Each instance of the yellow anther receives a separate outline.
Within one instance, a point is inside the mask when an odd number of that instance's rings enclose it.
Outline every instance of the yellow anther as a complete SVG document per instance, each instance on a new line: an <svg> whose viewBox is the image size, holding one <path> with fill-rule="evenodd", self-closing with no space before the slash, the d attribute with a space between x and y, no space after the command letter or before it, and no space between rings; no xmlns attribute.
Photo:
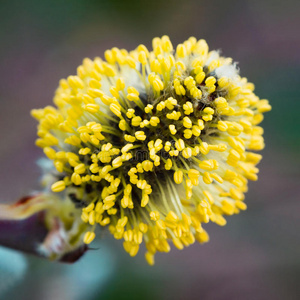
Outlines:
<svg viewBox="0 0 300 300"><path fill-rule="evenodd" d="M138 55L138 59L139 61L142 65L146 65L147 63L147 55L145 51L140 51Z"/></svg>
<svg viewBox="0 0 300 300"><path fill-rule="evenodd" d="M222 121L218 121L217 127L218 129L219 130L224 132L228 130L228 124L227 126L226 122Z"/></svg>
<svg viewBox="0 0 300 300"><path fill-rule="evenodd" d="M219 97L215 99L214 104L216 105L217 109L223 109L228 107L228 104L225 98L221 97Z"/></svg>
<svg viewBox="0 0 300 300"><path fill-rule="evenodd" d="M186 115L190 115L193 111L193 106L191 102L189 101L187 101L183 106L183 108L185 112Z"/></svg>
<svg viewBox="0 0 300 300"><path fill-rule="evenodd" d="M120 156L116 158L112 161L112 166L115 168L117 168L121 166L122 166L123 161L122 163L122 157Z"/></svg>
<svg viewBox="0 0 300 300"><path fill-rule="evenodd" d="M186 55L186 49L184 45L182 44L180 44L177 46L176 53L179 58L184 58Z"/></svg>
<svg viewBox="0 0 300 300"><path fill-rule="evenodd" d="M108 217L104 219L100 222L101 227L102 226L104 226L110 223L110 218Z"/></svg>
<svg viewBox="0 0 300 300"><path fill-rule="evenodd" d="M149 125L151 123L147 120L143 120L140 125L141 128L145 128L144 127Z"/></svg>
<svg viewBox="0 0 300 300"><path fill-rule="evenodd" d="M167 159L166 163L165 164L165 168L166 170L170 170L172 167L172 160L171 159Z"/></svg>
<svg viewBox="0 0 300 300"><path fill-rule="evenodd" d="M126 144L121 150L121 151L123 154L128 152L131 148L132 150L133 144Z"/></svg>
<svg viewBox="0 0 300 300"><path fill-rule="evenodd" d="M97 173L99 170L100 169L97 163L92 163L94 164L91 164L89 168L92 173Z"/></svg>
<svg viewBox="0 0 300 300"><path fill-rule="evenodd" d="M91 99L100 97L101 98L105 96L103 91L99 90L101 89L92 88L88 88L87 91L87 95L83 97L85 98L84 99L89 103L95 103L95 100L89 101Z"/></svg>
<svg viewBox="0 0 300 300"><path fill-rule="evenodd" d="M159 156L155 156L154 163L155 166L159 166L160 164L160 157Z"/></svg>
<svg viewBox="0 0 300 300"><path fill-rule="evenodd" d="M125 87L125 83L123 78L118 78L116 82L116 87L118 91L119 89L119 91L124 89Z"/></svg>
<svg viewBox="0 0 300 300"><path fill-rule="evenodd" d="M260 113L264 113L267 112L271 110L271 107L268 101L269 100L263 99L262 100L261 99L257 105L259 114Z"/></svg>
<svg viewBox="0 0 300 300"><path fill-rule="evenodd" d="M67 80L68 80L68 84L69 84L71 88L76 89L82 89L84 88L84 84L82 80L77 76L69 76Z"/></svg>
<svg viewBox="0 0 300 300"><path fill-rule="evenodd" d="M188 174L189 178L193 179L194 178L198 178L200 176L200 172L198 170L194 169L190 169L188 172Z"/></svg>
<svg viewBox="0 0 300 300"><path fill-rule="evenodd" d="M201 130L205 129L204 128L204 124L203 120L199 119L198 122L197 122L200 129Z"/></svg>
<svg viewBox="0 0 300 300"><path fill-rule="evenodd" d="M239 122L243 127L244 130L242 130L246 133L251 133L252 129L252 125L250 121L249 123L249 121L245 119L241 119Z"/></svg>
<svg viewBox="0 0 300 300"><path fill-rule="evenodd" d="M206 107L203 111L205 114L209 114L210 115L214 114L214 109L213 109L210 107Z"/></svg>
<svg viewBox="0 0 300 300"><path fill-rule="evenodd" d="M127 129L127 124L125 120L123 119L124 120L120 120L119 124L119 128L123 131L126 131Z"/></svg>
<svg viewBox="0 0 300 300"><path fill-rule="evenodd" d="M176 172L175 170L174 177L174 181L177 185L178 184L182 183L183 179L183 172L181 170L177 170Z"/></svg>
<svg viewBox="0 0 300 300"><path fill-rule="evenodd" d="M160 92L162 89L163 91L164 85L163 83L159 78L158 76L157 78L153 80L152 85L154 90L158 92Z"/></svg>
<svg viewBox="0 0 300 300"><path fill-rule="evenodd" d="M82 212L81 216L81 220L86 223L88 223L89 219L89 217L88 213L84 212Z"/></svg>
<svg viewBox="0 0 300 300"><path fill-rule="evenodd" d="M44 113L43 109L34 109L32 110L31 111L31 115L38 120L38 121L42 119L44 115Z"/></svg>
<svg viewBox="0 0 300 300"><path fill-rule="evenodd" d="M115 195L112 195L105 197L103 201L104 203L113 202L115 201L116 197Z"/></svg>
<svg viewBox="0 0 300 300"><path fill-rule="evenodd" d="M145 52L145 55L148 57L149 56L149 52L146 46L142 44L141 44L137 47L137 51L140 52Z"/></svg>
<svg viewBox="0 0 300 300"><path fill-rule="evenodd" d="M150 125L154 127L155 127L160 123L160 119L158 117L154 116L155 117L151 117L150 121Z"/></svg>
<svg viewBox="0 0 300 300"><path fill-rule="evenodd" d="M129 118L133 118L135 111L134 109L130 108L127 110L126 116Z"/></svg>
<svg viewBox="0 0 300 300"><path fill-rule="evenodd" d="M86 105L85 106L85 110L93 114L97 112L98 112L99 108L99 105L95 104L88 104Z"/></svg>
<svg viewBox="0 0 300 300"><path fill-rule="evenodd" d="M197 83L197 84L201 84L203 81L206 75L205 72L200 72L196 75L195 79Z"/></svg>
<svg viewBox="0 0 300 300"><path fill-rule="evenodd" d="M73 173L71 177L71 181L76 185L80 185L82 183L82 179L80 175L77 173Z"/></svg>
<svg viewBox="0 0 300 300"><path fill-rule="evenodd" d="M198 127L200 126L195 125L192 127L192 131L193 135L197 137L200 136L201 132L200 128Z"/></svg>
<svg viewBox="0 0 300 300"><path fill-rule="evenodd" d="M86 168L84 164L82 163L80 164L78 164L74 169L74 171L78 174L83 174L86 170Z"/></svg>
<svg viewBox="0 0 300 300"><path fill-rule="evenodd" d="M236 201L235 203L236 207L242 210L246 210L247 208L247 206L244 202L240 201Z"/></svg>
<svg viewBox="0 0 300 300"><path fill-rule="evenodd" d="M225 77L220 77L222 78L218 79L218 84L220 88L224 88L228 86L229 82L229 78Z"/></svg>
<svg viewBox="0 0 300 300"><path fill-rule="evenodd" d="M90 225L94 225L96 220L95 217L95 211L94 210L90 212L89 215L89 220L88 220Z"/></svg>
<svg viewBox="0 0 300 300"><path fill-rule="evenodd" d="M131 143L135 142L136 138L130 135L127 135L127 133L124 137L127 142L131 142Z"/></svg>
<svg viewBox="0 0 300 300"><path fill-rule="evenodd" d="M165 103L166 102L163 101L159 102L156 108L158 111L162 111L165 107Z"/></svg>
<svg viewBox="0 0 300 300"><path fill-rule="evenodd" d="M116 76L116 73L113 67L105 63L103 63L104 69L104 74L109 77L112 77Z"/></svg>
<svg viewBox="0 0 300 300"><path fill-rule="evenodd" d="M170 156L178 156L179 155L179 151L177 150L172 150L170 151L169 152Z"/></svg>
<svg viewBox="0 0 300 300"><path fill-rule="evenodd" d="M91 203L87 206L88 207L83 208L83 211L88 213L92 211L94 209L95 205L93 202Z"/></svg>
<svg viewBox="0 0 300 300"><path fill-rule="evenodd" d="M135 132L135 135L136 139L143 141L147 138L147 137L143 131L139 131Z"/></svg>
<svg viewBox="0 0 300 300"><path fill-rule="evenodd" d="M124 227L125 227L128 221L128 220L127 216L124 216L124 217L118 220L117 226Z"/></svg>
<svg viewBox="0 0 300 300"><path fill-rule="evenodd" d="M170 126L169 124L169 129L171 134L174 135L175 135L177 131L175 127L175 125L171 124Z"/></svg>
<svg viewBox="0 0 300 300"><path fill-rule="evenodd" d="M184 132L184 136L186 139L190 139L191 138L193 134L192 130L188 129L185 129Z"/></svg>
<svg viewBox="0 0 300 300"><path fill-rule="evenodd" d="M139 95L139 93L137 89L132 86L129 86L127 89L128 94L134 94Z"/></svg>
<svg viewBox="0 0 300 300"><path fill-rule="evenodd" d="M204 183L209 184L211 184L213 180L210 174L211 173L205 172L204 172L202 177L204 182Z"/></svg>
<svg viewBox="0 0 300 300"><path fill-rule="evenodd" d="M198 242L201 243L201 244L209 241L209 236L206 231L202 229L200 232L196 232L195 237Z"/></svg>
<svg viewBox="0 0 300 300"><path fill-rule="evenodd" d="M222 176L221 178L218 174L215 173L212 173L211 176L211 177L220 183L224 183L223 182Z"/></svg>
<svg viewBox="0 0 300 300"><path fill-rule="evenodd" d="M183 120L183 126L186 128L192 128L192 122L189 117L184 117Z"/></svg>
<svg viewBox="0 0 300 300"><path fill-rule="evenodd" d="M93 241L95 237L95 233L93 232L89 232L91 231L87 232L86 232L84 236L84 239L83 240L85 244L89 244Z"/></svg>
<svg viewBox="0 0 300 300"><path fill-rule="evenodd" d="M43 150L45 154L48 158L53 160L54 158L55 160L56 154L56 153L54 149L49 147L45 147Z"/></svg>
<svg viewBox="0 0 300 300"><path fill-rule="evenodd" d="M138 94L135 93L131 93L127 95L127 99L130 101L138 101L139 99L139 98Z"/></svg>
<svg viewBox="0 0 300 300"><path fill-rule="evenodd" d="M214 160L210 159L208 160L204 160L199 163L199 167L202 169L210 171L215 169Z"/></svg>
<svg viewBox="0 0 300 300"><path fill-rule="evenodd" d="M142 165L145 171L152 171L153 167L153 163L151 161L147 160L146 160L142 162Z"/></svg>
<svg viewBox="0 0 300 300"><path fill-rule="evenodd" d="M152 211L151 210L150 215L151 220L156 221L160 219L160 215L158 211Z"/></svg>
<svg viewBox="0 0 300 300"><path fill-rule="evenodd" d="M192 76L189 76L185 78L184 83L186 87L190 90L191 88L195 86L195 82Z"/></svg>
<svg viewBox="0 0 300 300"><path fill-rule="evenodd" d="M81 148L78 153L82 155L86 155L91 152L91 149L89 148Z"/></svg>
<svg viewBox="0 0 300 300"><path fill-rule="evenodd" d="M166 57L161 60L161 68L162 72L167 73L169 73L171 69L174 64L175 60L173 56L171 55L170 55Z"/></svg>
<svg viewBox="0 0 300 300"><path fill-rule="evenodd" d="M163 145L162 144L162 140L161 139L157 139L154 144L154 147L157 152L162 149Z"/></svg>
<svg viewBox="0 0 300 300"><path fill-rule="evenodd" d="M79 156L72 152L68 152L66 153L66 157L68 160L72 160L71 159L76 161L79 160Z"/></svg>
<svg viewBox="0 0 300 300"><path fill-rule="evenodd" d="M227 162L229 165L236 166L241 157L239 153L235 150L234 149L230 149L229 154L227 160Z"/></svg>
<svg viewBox="0 0 300 300"><path fill-rule="evenodd" d="M81 126L77 128L77 131L80 133L90 133L90 129L86 126Z"/></svg>
<svg viewBox="0 0 300 300"><path fill-rule="evenodd" d="M191 157L192 155L192 150L189 146L188 148L185 148L182 152L183 157L187 159Z"/></svg>
<svg viewBox="0 0 300 300"><path fill-rule="evenodd" d="M66 187L65 182L61 180L59 181L58 181L53 184L52 183L51 190L54 192L59 192L63 191Z"/></svg>
<svg viewBox="0 0 300 300"><path fill-rule="evenodd" d="M174 106L177 105L177 100L171 97L169 97L165 102L166 107L170 110L174 109Z"/></svg>
<svg viewBox="0 0 300 300"><path fill-rule="evenodd" d="M243 130L243 126L235 122L231 122L228 126L228 130L227 131L230 135L235 136L236 136L240 135Z"/></svg>
<svg viewBox="0 0 300 300"><path fill-rule="evenodd" d="M200 147L199 145L199 150L203 155L207 155L208 154L210 149L208 144L205 142L204 141L201 145Z"/></svg>
<svg viewBox="0 0 300 300"><path fill-rule="evenodd" d="M139 228L142 233L146 233L148 231L148 227L147 224L143 223L140 223L139 226Z"/></svg>
<svg viewBox="0 0 300 300"><path fill-rule="evenodd" d="M205 81L205 85L208 87L210 87L214 86L215 82L216 84L216 78L212 76L208 77Z"/></svg>
<svg viewBox="0 0 300 300"><path fill-rule="evenodd" d="M102 94L104 95L99 96L101 100L104 104L109 106L112 102L112 98L108 97L109 96Z"/></svg>
<svg viewBox="0 0 300 300"><path fill-rule="evenodd" d="M100 81L93 78L91 79L90 79L88 84L90 88L95 89L99 89L101 88L101 84Z"/></svg>
<svg viewBox="0 0 300 300"><path fill-rule="evenodd" d="M175 146L178 151L182 151L185 147L185 144L183 140L181 139L179 139L179 140L175 142Z"/></svg>
<svg viewBox="0 0 300 300"><path fill-rule="evenodd" d="M152 111L153 107L154 106L149 104L145 107L144 111L147 113L150 113Z"/></svg>
<svg viewBox="0 0 300 300"><path fill-rule="evenodd" d="M92 143L97 146L98 146L100 142L99 143L99 139L94 135L92 135L90 136L91 142Z"/></svg>
<svg viewBox="0 0 300 300"><path fill-rule="evenodd" d="M166 36L163 36L161 40L162 42L162 47L165 52L169 52L173 50L173 47L171 41L170 41L168 36L164 35Z"/></svg>
<svg viewBox="0 0 300 300"><path fill-rule="evenodd" d="M153 253L147 252L145 254L145 258L149 265L154 265L154 257Z"/></svg>
<svg viewBox="0 0 300 300"><path fill-rule="evenodd" d="M156 73L161 73L161 66L160 62L156 59L155 59L151 62L151 66L150 64L151 71L155 72Z"/></svg>
<svg viewBox="0 0 300 300"><path fill-rule="evenodd" d="M104 53L105 58L108 63L113 64L116 62L115 54L114 56L113 53L111 50L106 50Z"/></svg>
<svg viewBox="0 0 300 300"><path fill-rule="evenodd" d="M177 61L175 64L175 68L178 70L180 70L185 71L186 69L186 68L185 64L181 61Z"/></svg>
<svg viewBox="0 0 300 300"><path fill-rule="evenodd" d="M142 122L142 118L139 116L135 116L137 117L133 117L131 121L132 126L138 127L141 123Z"/></svg>
<svg viewBox="0 0 300 300"><path fill-rule="evenodd" d="M160 219L156 221L156 225L157 225L159 229L164 230L166 229L166 226L164 221Z"/></svg>
<svg viewBox="0 0 300 300"><path fill-rule="evenodd" d="M262 155L256 153L248 152L246 155L246 160L254 164L257 164L262 159Z"/></svg>
<svg viewBox="0 0 300 300"><path fill-rule="evenodd" d="M148 204L149 200L149 196L146 194L144 195L143 196L141 202L141 207L144 207Z"/></svg>
<svg viewBox="0 0 300 300"><path fill-rule="evenodd" d="M114 103L111 103L110 105L110 109L116 116L120 117L121 115L121 107L118 105Z"/></svg>
<svg viewBox="0 0 300 300"><path fill-rule="evenodd" d="M118 89L115 87L113 86L109 88L111 95L117 99L119 99L120 96L119 93Z"/></svg>
<svg viewBox="0 0 300 300"><path fill-rule="evenodd" d="M136 62L133 58L128 56L126 59L126 62L130 67L131 68L135 69L136 67Z"/></svg>
<svg viewBox="0 0 300 300"><path fill-rule="evenodd" d="M45 142L47 146L53 146L58 144L59 143L58 139L51 134L49 133L47 133L44 137L43 142L44 140L44 144Z"/></svg>
<svg viewBox="0 0 300 300"><path fill-rule="evenodd" d="M210 192L205 190L204 192L203 190L203 193L206 198L209 202L211 204L215 203L214 202L214 200Z"/></svg>
<svg viewBox="0 0 300 300"><path fill-rule="evenodd" d="M110 143L106 143L108 144L103 144L101 148L102 151L110 151L108 150L112 149L112 144Z"/></svg>

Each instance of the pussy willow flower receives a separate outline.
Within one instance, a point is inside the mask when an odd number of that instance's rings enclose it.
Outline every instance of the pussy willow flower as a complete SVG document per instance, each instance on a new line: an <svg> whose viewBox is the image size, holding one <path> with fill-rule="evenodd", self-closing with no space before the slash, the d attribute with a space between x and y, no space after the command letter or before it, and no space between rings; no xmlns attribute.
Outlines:
<svg viewBox="0 0 300 300"><path fill-rule="evenodd" d="M77 69L77 75L61 80L54 98L55 107L50 106L32 111L32 115L39 121L37 145L43 148L46 156L53 161L56 170L52 175L51 189L55 193L63 193L63 197L69 197L82 212L81 217L88 227L83 242L89 245L95 237L96 226L108 227L115 239L123 239L124 249L132 256L136 255L143 240L147 249L145 256L149 264L153 264L155 252L170 252L170 241L180 250L198 240L201 244L210 238L201 225L210 221L222 226L226 224L225 216L236 214L245 209L244 197L248 180L257 180L257 164L262 156L251 151L264 149L263 129L257 125L263 120L263 113L272 109L266 100L261 100L253 93L254 85L238 74L238 70L232 59L223 57L216 51L210 51L206 42L192 37L174 49L168 37L153 38L153 51L149 51L144 45L140 45L132 52L116 48L105 51L105 61L98 57L93 60L86 58Z"/></svg>

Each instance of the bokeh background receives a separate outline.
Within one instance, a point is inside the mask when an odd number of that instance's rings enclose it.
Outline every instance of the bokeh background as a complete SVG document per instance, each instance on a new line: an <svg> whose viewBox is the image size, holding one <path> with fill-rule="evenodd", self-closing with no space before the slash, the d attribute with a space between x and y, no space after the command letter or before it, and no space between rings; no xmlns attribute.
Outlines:
<svg viewBox="0 0 300 300"><path fill-rule="evenodd" d="M228 225L222 228L210 223L207 227L212 241L204 245L196 244L182 251L173 248L170 254L157 254L155 267L149 267L144 260L143 250L133 259L123 252L121 241L115 241L107 235L95 245L96 250L88 252L78 263L70 266L53 263L0 248L0 279L1 299L152 299L300 299L299 281L300 277L300 191L299 187L300 113L299 89L300 85L300 1L258 0L197 1L189 0L182 1L70 0L26 0L0 0L0 187L1 195L0 202L11 202L37 188L40 171L35 161L42 155L42 151L35 146L36 122L30 117L29 110L50 104L59 79L74 73L84 57L103 56L105 49L115 47L131 49L142 43L150 48L152 37L168 34L174 45L191 36L206 39L211 49L221 49L223 54L239 62L240 72L256 85L256 92L260 97L269 99L273 107L272 111L266 114L264 123L266 146L260 168L260 180L251 184L247 197L248 211L228 218Z"/></svg>

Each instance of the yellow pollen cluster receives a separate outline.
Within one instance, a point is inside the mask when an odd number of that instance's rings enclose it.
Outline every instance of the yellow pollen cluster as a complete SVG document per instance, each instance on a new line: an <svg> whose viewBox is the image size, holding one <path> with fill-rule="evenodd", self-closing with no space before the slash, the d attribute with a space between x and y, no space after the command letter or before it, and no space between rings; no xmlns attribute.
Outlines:
<svg viewBox="0 0 300 300"><path fill-rule="evenodd" d="M155 252L170 252L170 241L178 250L197 242L208 242L209 237L202 225L211 221L220 225L227 224L224 216L236 214L245 209L244 197L248 180L257 180L257 164L262 156L253 152L264 148L263 129L257 125L263 120L263 113L272 109L266 100L261 100L253 93L254 85L239 75L232 59L221 57L217 51L209 51L207 42L191 37L174 50L168 36L153 39L153 50L149 51L143 44L130 52L123 49L113 48L105 52L105 61L98 57L92 60L86 58L77 69L77 75L61 80L54 98L55 107L50 106L32 111L32 115L39 121L36 144L43 149L46 156L53 161L55 169L51 190L56 193L62 192L82 210L81 219L89 228L84 237L84 243L89 244L95 237L95 226L108 226L111 233L116 239L123 239L124 249L132 256L136 255L142 242L146 244L147 251L145 257L149 264L153 264Z"/></svg>

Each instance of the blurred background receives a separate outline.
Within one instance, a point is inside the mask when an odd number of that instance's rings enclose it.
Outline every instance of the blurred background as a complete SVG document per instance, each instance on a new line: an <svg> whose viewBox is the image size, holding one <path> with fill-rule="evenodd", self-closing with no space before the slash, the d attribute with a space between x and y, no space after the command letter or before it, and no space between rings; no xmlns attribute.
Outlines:
<svg viewBox="0 0 300 300"><path fill-rule="evenodd" d="M250 190L246 197L248 210L239 215L228 218L228 225L224 228L211 224L206 225L212 241L204 245L196 244L182 251L173 248L170 254L157 254L155 267L149 267L144 259L142 250L134 260L124 252L121 242L106 236L95 245L96 250L90 251L75 265L53 263L0 248L0 299L143 299L272 299L300 299L300 240L299 235L300 191L299 187L300 173L299 95L300 79L300 1L256 0L199 1L193 0L178 1L74 0L29 0L25 1L1 0L0 5L0 175L1 203L11 202L39 187L38 182L40 171L35 161L44 154L34 145L37 124L30 116L30 110L50 104L59 80L73 74L84 57L103 56L104 51L115 46L130 50L143 43L150 49L152 37L168 34L175 45L192 36L206 39L211 49L221 49L223 54L231 57L238 62L242 74L256 85L256 94L269 100L274 109L266 114L264 123L266 146L260 168L260 180L250 184Z"/></svg>

